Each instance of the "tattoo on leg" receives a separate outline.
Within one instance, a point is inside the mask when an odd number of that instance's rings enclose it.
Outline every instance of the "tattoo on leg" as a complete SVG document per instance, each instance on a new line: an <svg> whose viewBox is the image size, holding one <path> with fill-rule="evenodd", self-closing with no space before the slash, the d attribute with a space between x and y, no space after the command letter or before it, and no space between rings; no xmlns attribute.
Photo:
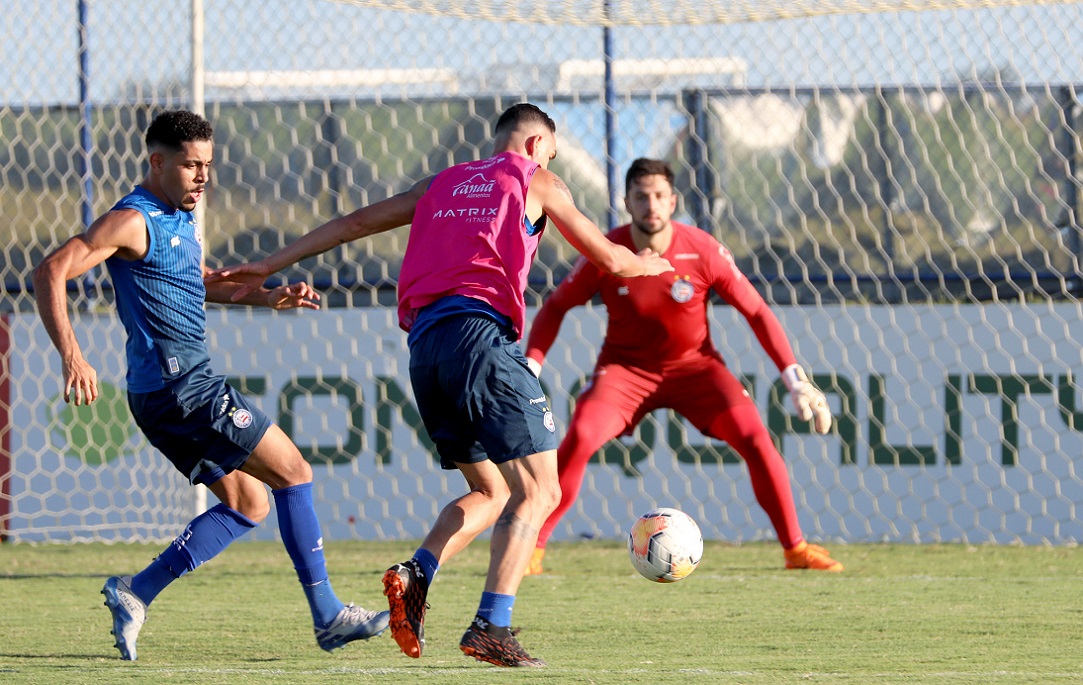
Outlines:
<svg viewBox="0 0 1083 685"><path fill-rule="evenodd" d="M513 513L509 512L501 515L495 524L494 528L504 527L509 529L509 534L517 539L526 540L537 540L540 531L518 517Z"/></svg>

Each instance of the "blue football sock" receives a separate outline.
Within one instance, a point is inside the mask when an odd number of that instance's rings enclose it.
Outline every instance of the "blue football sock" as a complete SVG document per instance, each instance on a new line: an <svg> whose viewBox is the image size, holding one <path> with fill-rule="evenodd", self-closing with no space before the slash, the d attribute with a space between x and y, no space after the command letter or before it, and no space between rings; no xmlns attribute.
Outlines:
<svg viewBox="0 0 1083 685"><path fill-rule="evenodd" d="M314 622L321 627L328 625L345 605L334 593L328 576L323 549L323 540L312 497L312 483L306 483L273 491L281 536L286 550L292 561L309 603Z"/></svg>
<svg viewBox="0 0 1083 685"><path fill-rule="evenodd" d="M301 584L308 601L315 625L320 628L326 628L344 607L343 603L334 592L329 579L325 579L314 584Z"/></svg>
<svg viewBox="0 0 1083 685"><path fill-rule="evenodd" d="M191 521L182 534L145 569L133 577L131 585L133 593L148 605L174 580L193 570L225 549L230 543L258 525L240 513L220 503Z"/></svg>
<svg viewBox="0 0 1083 685"><path fill-rule="evenodd" d="M419 548L415 553L413 557L420 565L425 573L428 582L431 585L439 568L439 562L433 554L424 548Z"/></svg>
<svg viewBox="0 0 1083 685"><path fill-rule="evenodd" d="M148 605L172 582L178 578L167 563L160 554L142 571L132 577L131 588L133 593L146 604Z"/></svg>
<svg viewBox="0 0 1083 685"><path fill-rule="evenodd" d="M503 627L510 627L513 607L516 596L489 592L483 592L477 615L488 621L493 625Z"/></svg>

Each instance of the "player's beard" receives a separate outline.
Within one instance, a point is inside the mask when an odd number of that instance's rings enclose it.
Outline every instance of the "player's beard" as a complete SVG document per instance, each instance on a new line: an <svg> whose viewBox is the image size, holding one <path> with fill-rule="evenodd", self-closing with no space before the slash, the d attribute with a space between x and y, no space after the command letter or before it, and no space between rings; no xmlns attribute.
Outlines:
<svg viewBox="0 0 1083 685"><path fill-rule="evenodd" d="M670 225L670 221L663 221L657 222L653 225L642 220L633 219L632 224L635 229L643 235L648 236L652 236L662 232Z"/></svg>

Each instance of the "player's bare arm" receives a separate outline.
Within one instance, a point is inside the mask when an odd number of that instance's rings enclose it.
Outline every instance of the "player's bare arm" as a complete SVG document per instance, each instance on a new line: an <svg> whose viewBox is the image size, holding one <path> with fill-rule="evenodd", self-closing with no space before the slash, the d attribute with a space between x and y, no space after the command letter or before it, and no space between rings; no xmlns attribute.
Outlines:
<svg viewBox="0 0 1083 685"><path fill-rule="evenodd" d="M412 221L416 206L432 179L425 179L407 191L371 205L360 208L349 214L332 220L310 232L290 245L262 260L273 273L309 257L316 256L336 247L408 224Z"/></svg>
<svg viewBox="0 0 1083 685"><path fill-rule="evenodd" d="M134 210L116 210L106 214L93 223L86 233L74 237L46 256L33 272L34 291L40 318L61 358L65 401L76 405L92 403L98 397L97 372L84 358L69 317L66 282L80 276L115 254L132 259L144 256L148 247L145 221L140 213Z"/></svg>
<svg viewBox="0 0 1083 685"><path fill-rule="evenodd" d="M674 270L669 262L649 249L637 255L624 247L610 242L592 221L580 212L575 205L570 189L557 175L545 169L537 169L528 192L535 197L541 212L548 216L573 247L605 272L624 277L655 275Z"/></svg>
<svg viewBox="0 0 1083 685"><path fill-rule="evenodd" d="M205 285L207 292L206 301L223 304L239 304L251 306L266 307L276 310L283 310L299 308L319 309L320 294L308 284L301 282L269 288L262 287L249 291L244 283L229 281L215 281L209 282L205 280ZM211 270L204 268L203 272L204 280L210 276ZM238 299L234 299L240 291L244 291Z"/></svg>
<svg viewBox="0 0 1083 685"><path fill-rule="evenodd" d="M245 286L234 291L232 302L238 302L262 286L267 277L280 270L305 259L321 254L333 248L411 223L418 202L428 188L431 178L426 178L416 184L409 190L327 222L278 251L260 261L213 270L204 278L207 284L223 281L230 281Z"/></svg>

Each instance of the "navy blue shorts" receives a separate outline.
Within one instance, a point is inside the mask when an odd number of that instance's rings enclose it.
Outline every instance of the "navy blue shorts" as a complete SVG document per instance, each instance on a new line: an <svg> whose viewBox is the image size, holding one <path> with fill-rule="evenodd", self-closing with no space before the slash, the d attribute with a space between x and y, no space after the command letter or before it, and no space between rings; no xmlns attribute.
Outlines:
<svg viewBox="0 0 1083 685"><path fill-rule="evenodd" d="M484 315L466 314L440 320L410 340L410 378L419 412L429 435L435 443L444 469L456 468L455 463L476 463L486 459L500 463L557 448L556 426L551 408L538 380L528 367L513 328L499 324Z"/></svg>
<svg viewBox="0 0 1083 685"><path fill-rule="evenodd" d="M196 367L167 388L146 393L128 393L129 406L138 426L151 444L165 455L173 465L193 483L212 484L223 476L241 467L273 422L269 418L226 382L224 376L214 375L206 363Z"/></svg>

